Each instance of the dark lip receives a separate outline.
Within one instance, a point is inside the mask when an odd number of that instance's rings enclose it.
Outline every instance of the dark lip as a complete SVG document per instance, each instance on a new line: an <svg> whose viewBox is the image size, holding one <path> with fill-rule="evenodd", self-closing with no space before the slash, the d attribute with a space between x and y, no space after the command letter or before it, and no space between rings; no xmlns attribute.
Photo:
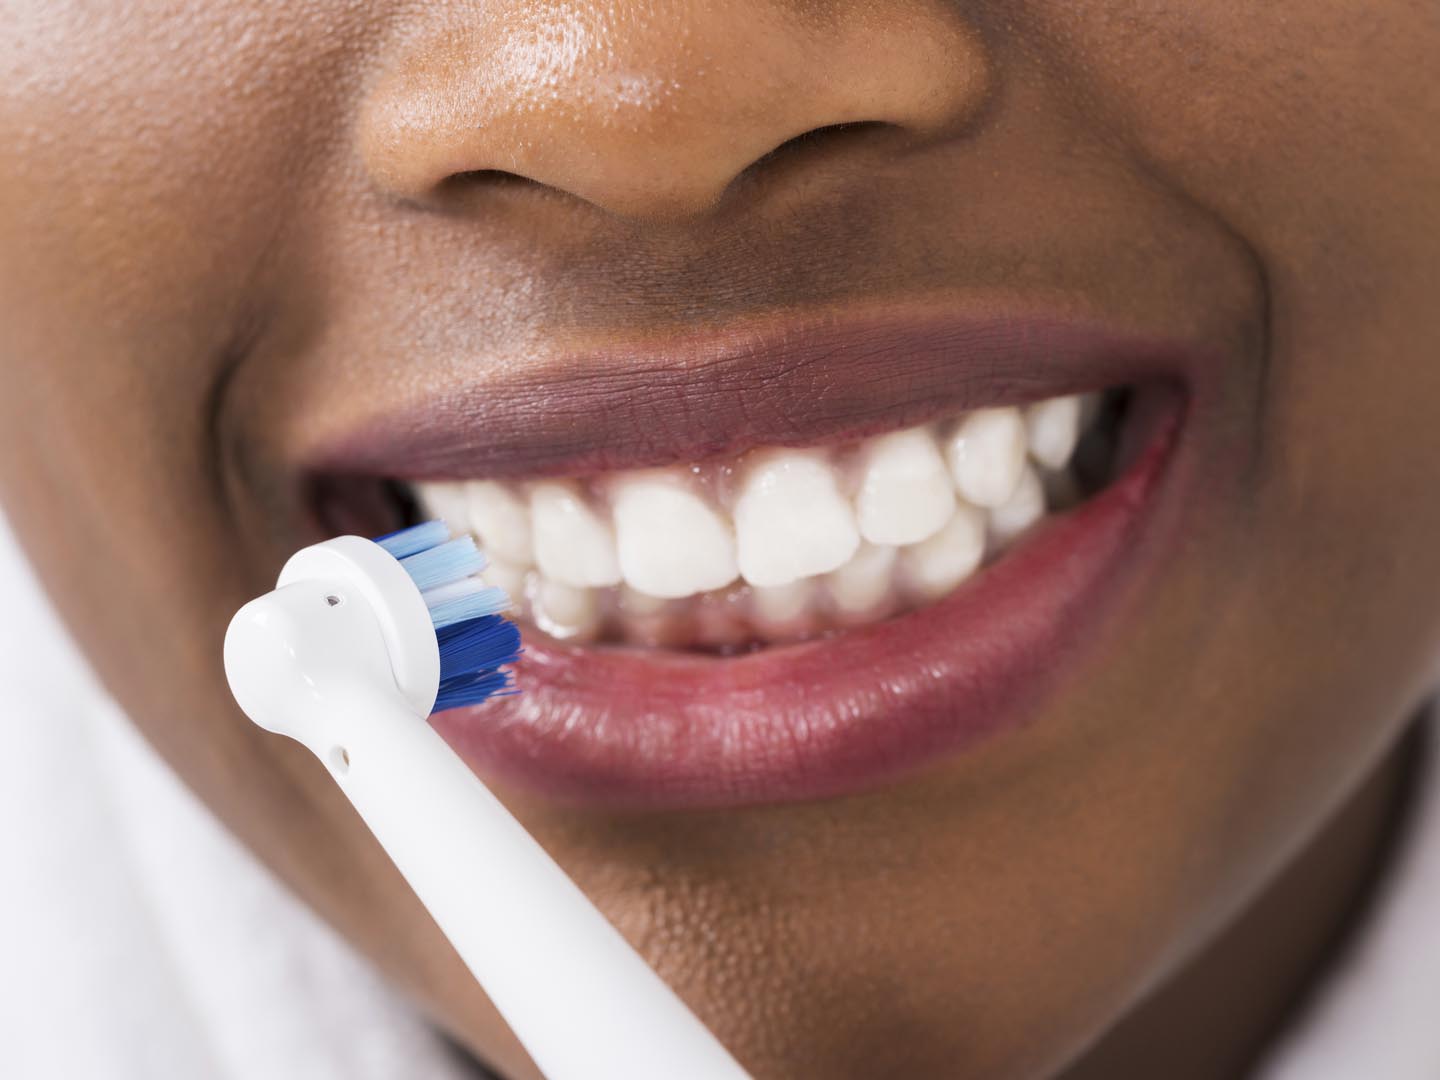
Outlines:
<svg viewBox="0 0 1440 1080"><path fill-rule="evenodd" d="M1095 320L1003 306L960 314L902 311L780 320L741 328L569 353L498 385L463 385L358 423L300 456L301 472L410 480L560 474L690 461L760 445L825 443L893 429L974 408L1121 385L1139 388L1150 422L1131 428L1132 450L1124 475L1077 509L1048 521L1036 534L942 602L896 619L805 644L728 658L576 648L531 638L518 672L519 696L438 716L436 727L478 771L568 804L655 809L725 807L828 797L860 791L1024 726L1038 703L1086 654L1085 644L1162 557L1175 530L1150 528L1156 518L1190 511L1176 473L1194 474L1200 454L1183 454L1196 413L1208 414L1221 393L1224 358L1208 347Z"/></svg>
<svg viewBox="0 0 1440 1080"><path fill-rule="evenodd" d="M1126 332L1100 322L996 304L992 312L882 311L846 317L832 313L748 323L741 327L567 352L544 359L497 385L484 380L449 387L397 409L378 404L376 413L298 454L304 475L385 477L413 481L515 476L570 475L670 464L739 453L756 446L817 445L859 438L990 405L1010 404L1164 377L1191 384L1204 366L1188 345L1143 332Z"/></svg>

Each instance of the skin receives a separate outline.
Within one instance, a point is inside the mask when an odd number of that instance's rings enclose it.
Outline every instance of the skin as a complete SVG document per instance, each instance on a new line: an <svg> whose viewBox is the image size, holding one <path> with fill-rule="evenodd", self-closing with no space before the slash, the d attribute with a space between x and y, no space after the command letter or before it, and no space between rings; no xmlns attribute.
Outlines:
<svg viewBox="0 0 1440 1080"><path fill-rule="evenodd" d="M882 790L819 803L700 814L594 814L501 788L514 810L758 1077L1233 1076L1266 1043L1342 933L1392 832L1414 748L1401 735L1434 686L1440 645L1440 362L1439 8L1430 0L1241 2L772 3L498 4L256 0L199 4L0 0L0 319L0 495L28 552L98 671L150 740L242 839L480 1059L508 1078L536 1074L317 765L302 751L251 726L230 704L219 663L224 624L309 534L293 470L306 441L464 371L502 380L538 348L872 298L999 289L1195 331L1218 346L1228 391L1210 440L1247 464L1205 492L1172 555L1025 731ZM756 161L804 131L862 120L867 126L823 134Z"/></svg>

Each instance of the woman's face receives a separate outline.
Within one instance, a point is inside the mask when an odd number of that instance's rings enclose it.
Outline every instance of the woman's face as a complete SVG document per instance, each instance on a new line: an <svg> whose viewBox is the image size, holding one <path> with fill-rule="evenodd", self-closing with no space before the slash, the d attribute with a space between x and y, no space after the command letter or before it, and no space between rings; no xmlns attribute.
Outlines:
<svg viewBox="0 0 1440 1080"><path fill-rule="evenodd" d="M349 523L379 531L397 515L387 477L407 482L574 477L607 492L639 467L719 462L738 477L779 444L847 457L847 440L1073 390L1130 388L1129 472L929 608L804 644L697 657L686 638L565 647L534 633L521 697L441 728L672 984L760 1077L1033 1076L1060 1066L1254 898L1372 767L1429 685L1440 636L1440 141L1440 10L1429 0L984 2L407 3L0 0L0 364L0 488L14 527L103 678L158 749L246 842L466 1045L519 1076L528 1066L318 764L234 709L220 669L221 633L237 605L268 588L287 553Z"/></svg>

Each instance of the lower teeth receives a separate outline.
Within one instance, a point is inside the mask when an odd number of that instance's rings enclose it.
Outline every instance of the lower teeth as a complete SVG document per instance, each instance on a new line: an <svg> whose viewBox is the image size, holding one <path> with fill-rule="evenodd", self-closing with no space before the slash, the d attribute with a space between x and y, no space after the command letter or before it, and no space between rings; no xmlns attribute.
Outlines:
<svg viewBox="0 0 1440 1080"><path fill-rule="evenodd" d="M515 615L555 639L731 653L777 643L807 640L939 601L1004 551L1047 514L1077 504L1107 478L1124 394L1053 399L1029 407L979 410L951 423L928 425L829 450L754 450L733 461L602 475L578 481L420 483L412 492L422 514L446 519L453 529L474 532L492 562L485 578L510 593Z"/></svg>

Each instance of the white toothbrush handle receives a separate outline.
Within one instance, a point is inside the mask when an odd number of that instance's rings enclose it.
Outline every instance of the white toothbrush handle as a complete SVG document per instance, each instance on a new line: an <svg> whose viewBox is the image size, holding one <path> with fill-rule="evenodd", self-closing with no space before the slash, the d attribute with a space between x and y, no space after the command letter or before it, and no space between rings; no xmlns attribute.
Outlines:
<svg viewBox="0 0 1440 1080"><path fill-rule="evenodd" d="M746 1080L746 1072L433 729L398 702L379 696L355 696L328 730L346 732L342 746L313 747L548 1080Z"/></svg>

